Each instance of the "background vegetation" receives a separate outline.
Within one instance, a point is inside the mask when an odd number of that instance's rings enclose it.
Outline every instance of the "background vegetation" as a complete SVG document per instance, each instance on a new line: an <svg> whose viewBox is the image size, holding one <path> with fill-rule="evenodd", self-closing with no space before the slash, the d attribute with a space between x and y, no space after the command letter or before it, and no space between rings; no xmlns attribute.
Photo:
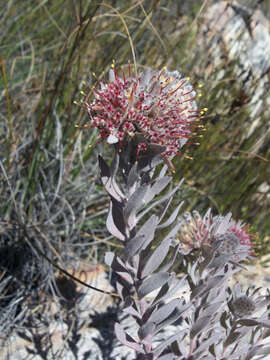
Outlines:
<svg viewBox="0 0 270 360"><path fill-rule="evenodd" d="M260 124L250 137L246 137L246 130L255 120L248 105L249 96L244 89L243 80L234 73L238 61L222 57L218 63L212 57L203 31L205 24L205 14L214 1L166 0L133 1L113 0L105 2L81 0L11 0L0 2L0 56L1 70L0 93L0 276L0 333L7 334L16 324L25 325L41 316L44 302L40 301L40 292L56 296L58 270L51 265L44 255L65 269L75 266L82 259L88 263L103 262L104 250L117 245L104 228L108 199L101 187L97 170L97 153L103 149L103 145L88 146L96 142L96 132L75 127L88 123L87 115L73 101L80 101L82 90L87 91L84 81L91 86L96 78L107 72L114 59L119 66L135 61L131 51L135 51L137 66L159 68L165 65L171 70L177 69L186 76L190 76L195 87L201 86L199 104L209 109L202 121L207 130L199 140L200 146L191 145L184 151L195 160L180 157L174 161L177 172L175 182L185 176L186 181L181 194L185 200L185 208L205 211L209 206L222 213L232 211L234 218L248 222L257 237L258 253L260 257L269 251L269 190L260 191L262 184L269 184L270 173L269 166L269 136L261 139L269 127L269 112L266 100L269 93L267 87L263 94L264 104L259 114ZM270 9L270 1L259 2L249 1L250 5L261 9L268 16Z"/></svg>

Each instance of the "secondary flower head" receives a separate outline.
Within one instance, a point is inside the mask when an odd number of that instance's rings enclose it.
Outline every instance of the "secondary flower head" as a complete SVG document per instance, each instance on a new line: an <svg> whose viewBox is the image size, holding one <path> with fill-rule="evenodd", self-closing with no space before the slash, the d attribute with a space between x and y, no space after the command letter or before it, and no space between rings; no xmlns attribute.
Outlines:
<svg viewBox="0 0 270 360"><path fill-rule="evenodd" d="M179 232L179 239L181 243L183 252L188 253L195 249L201 248L204 244L210 246L220 255L223 255L229 257L233 256L237 258L238 261L246 257L251 253L252 245L251 235L248 232L247 228L241 222L237 222L231 219L231 212L225 216L212 216L210 208L203 217L196 211L192 213L186 212L182 220L182 226Z"/></svg>
<svg viewBox="0 0 270 360"><path fill-rule="evenodd" d="M232 307L233 311L236 316L241 317L252 315L256 308L254 301L249 297L246 295L242 295L234 300L232 303Z"/></svg>
<svg viewBox="0 0 270 360"><path fill-rule="evenodd" d="M229 294L228 305L231 312L235 317L240 318L247 318L251 316L253 319L257 319L261 321L268 320L268 312L267 307L269 304L269 291L265 296L263 289L254 287L256 288L249 287L248 289L244 290L241 284L237 283L233 287L228 289Z"/></svg>
<svg viewBox="0 0 270 360"><path fill-rule="evenodd" d="M92 101L83 101L83 106L88 112L91 123L90 127L94 127L98 128L100 134L101 140L106 139L109 144L117 143L121 144L126 137L133 137L139 133L141 141L138 146L138 151L143 151L147 149L147 144L153 143L161 146L163 150L162 155L168 156L177 154L180 147L193 135L195 120L199 118L199 113L195 99L196 94L187 78L183 78L178 71L169 72L165 68L160 71L155 71L148 69L144 72L139 73L137 76L131 73L130 68L127 75L123 72L122 76L118 76L114 66L110 71L109 76L109 82L99 83L98 87L91 90L93 97Z"/></svg>

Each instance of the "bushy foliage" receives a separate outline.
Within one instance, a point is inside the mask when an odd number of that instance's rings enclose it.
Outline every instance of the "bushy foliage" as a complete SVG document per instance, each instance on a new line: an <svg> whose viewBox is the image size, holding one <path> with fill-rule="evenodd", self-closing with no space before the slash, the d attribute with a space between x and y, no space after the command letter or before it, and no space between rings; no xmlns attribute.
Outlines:
<svg viewBox="0 0 270 360"><path fill-rule="evenodd" d="M210 210L202 217L195 210L193 217L189 213L179 216L182 202L167 216L168 208L178 187L174 188L167 194L159 196L172 180L172 176L166 175L166 165L155 175L156 166L164 159L164 155L172 157L176 152L164 143L159 148L158 137L151 137L151 128L136 126L141 119L140 114L145 117L162 137L164 130L163 126L158 127L160 117L151 117L149 109L155 107L164 120L170 121L170 95L176 93L169 88L166 94L166 103L160 102L158 97L152 97L146 108L140 106L135 117L130 116L128 99L132 105L138 103L136 93L138 81L130 82L126 88L119 89L113 86L116 78L120 82L115 73L111 83L106 85L100 84L102 91L97 90L92 105L86 105L91 124L98 127L102 138L111 143L111 133L115 136L113 143L115 154L109 167L100 155L99 164L102 182L110 197L110 206L107 222L107 227L111 234L122 242L124 246L123 254L118 256L112 252L106 254L105 261L117 275L117 289L122 303L121 307L124 312L135 318L137 325L137 338L132 337L116 322L115 333L120 342L136 351L136 359L224 359L228 357L238 359L250 359L257 355L264 356L268 351L270 343L261 345L262 340L270 336L270 326L268 305L270 298L270 294L253 299L257 290L250 296L249 291L242 295L237 286L230 288L228 283L232 276L242 268L241 263L252 255L252 243L251 236L241 223L231 220L231 214L213 217ZM175 335L171 336L155 346L155 336L167 326L182 318L181 328L175 331ZM172 80L171 73L167 73L164 82L158 74L153 87L158 95ZM117 123L110 127L107 122L100 123L106 114L104 103L107 109L113 106L117 109L110 121L117 119ZM181 99L181 92L178 96L178 115L183 123L191 120L182 115L182 109L186 109L186 99ZM169 226L169 232L159 244L154 243L156 232ZM183 274L179 280L171 268L178 261L184 270ZM189 292L187 299L180 293L183 288L188 288ZM119 97L126 106L123 112L117 101ZM178 137L178 152L183 144L180 140L185 136ZM143 85L149 92L153 91L152 86ZM158 204L161 208L159 214L154 211ZM255 316L256 310L263 310L259 316ZM142 96L140 87L137 96ZM106 87L112 96L108 97ZM150 76L147 81L153 81ZM194 101L193 96L189 101Z"/></svg>

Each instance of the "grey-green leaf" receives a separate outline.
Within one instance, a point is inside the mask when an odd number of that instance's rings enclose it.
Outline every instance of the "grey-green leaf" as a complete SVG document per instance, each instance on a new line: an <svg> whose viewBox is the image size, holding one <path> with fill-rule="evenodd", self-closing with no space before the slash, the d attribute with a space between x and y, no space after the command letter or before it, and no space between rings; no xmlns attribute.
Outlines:
<svg viewBox="0 0 270 360"><path fill-rule="evenodd" d="M141 285L138 290L138 295L140 299L149 294L154 290L157 289L165 284L168 280L170 276L169 274L165 272L166 273L160 273L154 274L146 279L145 279Z"/></svg>
<svg viewBox="0 0 270 360"><path fill-rule="evenodd" d="M171 240L172 239L168 238L164 240L163 240L161 244L156 248L148 260L142 271L142 277L148 276L148 275L153 273L162 263L168 254L169 248L170 248Z"/></svg>

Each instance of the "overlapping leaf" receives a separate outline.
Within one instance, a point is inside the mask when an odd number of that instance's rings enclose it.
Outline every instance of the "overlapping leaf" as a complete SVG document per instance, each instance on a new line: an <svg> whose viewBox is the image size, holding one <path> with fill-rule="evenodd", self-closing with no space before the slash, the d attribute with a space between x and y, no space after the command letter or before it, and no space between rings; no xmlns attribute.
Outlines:
<svg viewBox="0 0 270 360"><path fill-rule="evenodd" d="M129 239L126 243L124 252L126 258L129 258L135 255L141 248L145 248L150 244L154 237L156 226L158 222L158 218L156 215L152 215L141 227L134 238Z"/></svg>
<svg viewBox="0 0 270 360"><path fill-rule="evenodd" d="M139 286L138 293L140 299L149 294L154 290L157 289L165 284L168 280L170 276L167 272L163 272L165 273L159 273L151 275L151 276L144 280L140 287Z"/></svg>
<svg viewBox="0 0 270 360"><path fill-rule="evenodd" d="M148 260L144 267L142 271L142 277L148 276L149 275L153 273L162 263L166 257L167 257L171 242L171 238L166 238L154 251Z"/></svg>
<svg viewBox="0 0 270 360"><path fill-rule="evenodd" d="M121 343L127 346L132 349L133 349L142 354L144 354L145 353L143 349L142 345L138 344L132 337L123 330L120 324L116 323L115 324L115 328L114 326L116 336Z"/></svg>

